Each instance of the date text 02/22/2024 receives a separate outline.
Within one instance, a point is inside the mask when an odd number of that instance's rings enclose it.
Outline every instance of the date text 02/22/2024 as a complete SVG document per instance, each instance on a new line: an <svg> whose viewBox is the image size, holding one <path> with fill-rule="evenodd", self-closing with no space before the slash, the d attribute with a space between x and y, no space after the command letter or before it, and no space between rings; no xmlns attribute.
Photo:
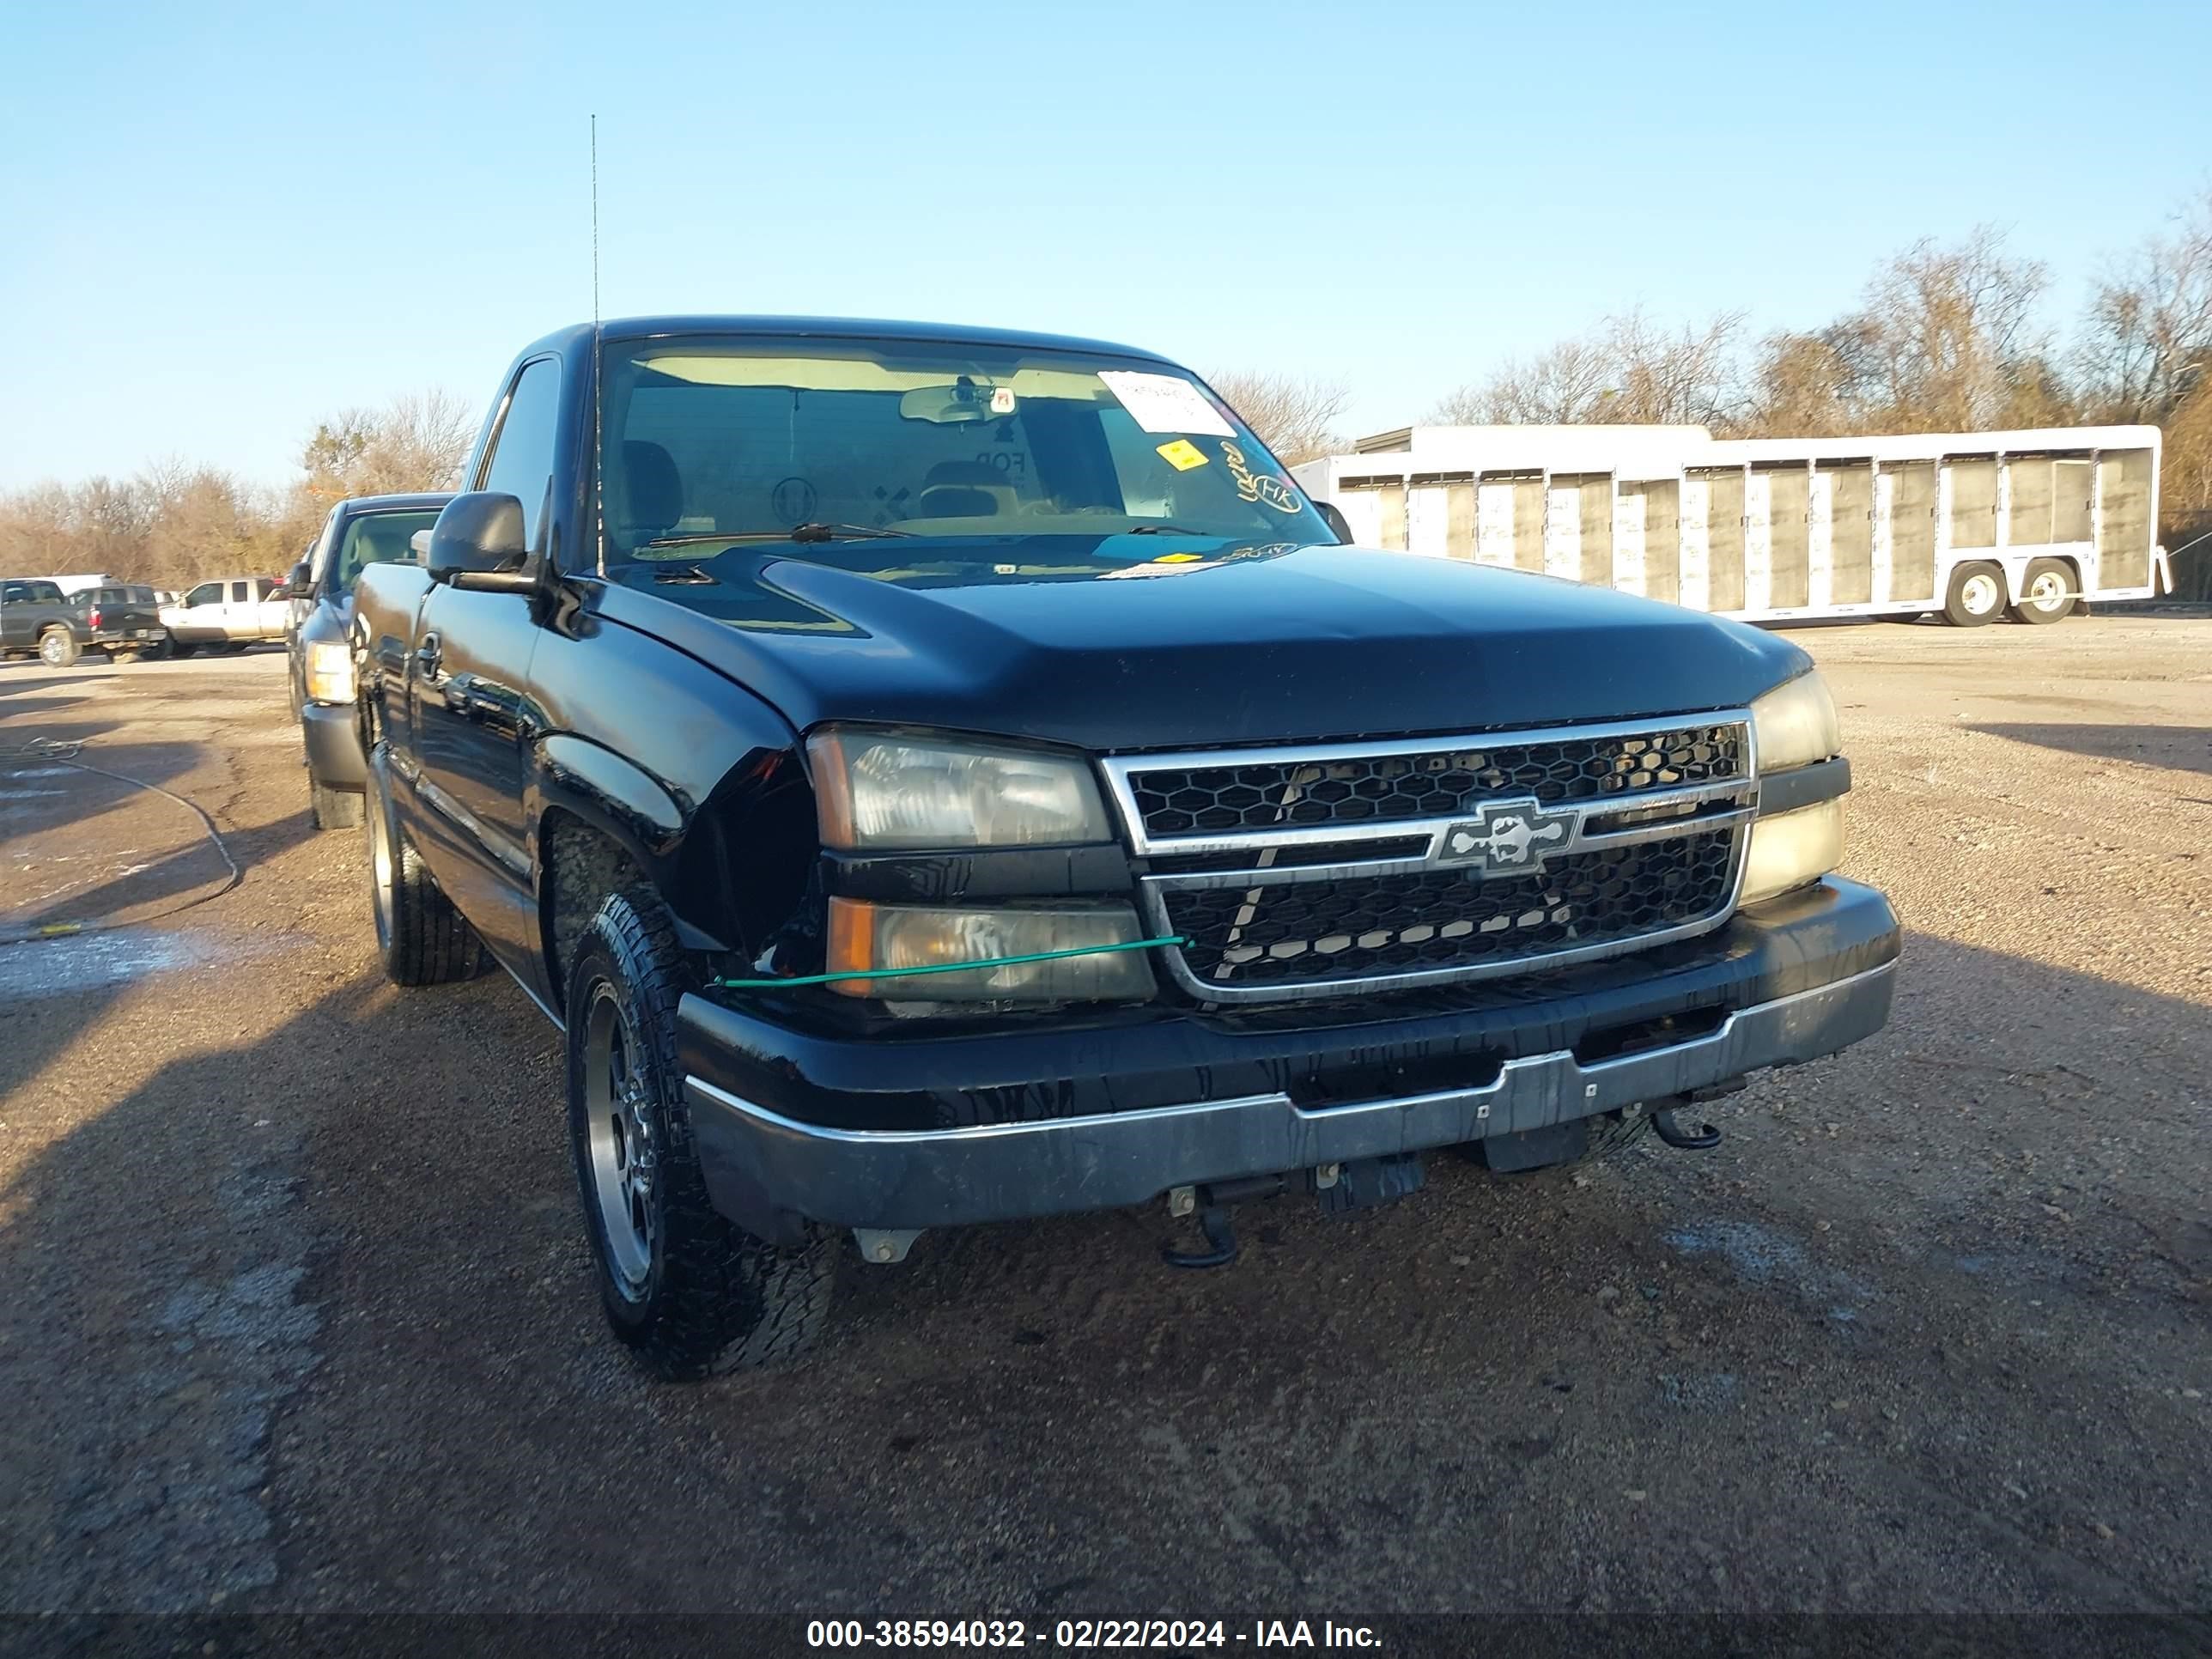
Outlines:
<svg viewBox="0 0 2212 1659"><path fill-rule="evenodd" d="M810 1620L805 1630L807 1646L818 1649L1042 1648L1076 1650L1144 1649L1182 1650L1201 1648L1292 1649L1297 1648L1376 1649L1381 1639L1370 1627L1328 1620L1263 1620L1239 1627L1218 1620L1063 1620L1032 1629L1025 1620Z"/></svg>

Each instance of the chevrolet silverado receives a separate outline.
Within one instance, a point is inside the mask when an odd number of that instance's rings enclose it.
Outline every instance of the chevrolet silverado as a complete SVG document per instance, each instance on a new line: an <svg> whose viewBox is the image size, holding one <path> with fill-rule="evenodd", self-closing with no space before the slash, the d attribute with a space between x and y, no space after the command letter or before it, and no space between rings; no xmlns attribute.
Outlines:
<svg viewBox="0 0 2212 1659"><path fill-rule="evenodd" d="M1814 1060L1874 1033L1887 1018L1899 931L1881 894L1836 875L1849 775L1832 699L1801 649L1753 628L1547 576L1353 548L1231 409L1184 368L1124 346L986 329L703 316L578 325L529 346L511 367L422 560L362 568L352 620L373 915L385 970L410 986L473 974L488 951L563 1031L569 1140L601 1298L614 1331L663 1376L691 1378L799 1352L821 1330L841 1255L895 1263L924 1229L1164 1201L1170 1262L1214 1267L1236 1257L1235 1206L1290 1191L1347 1214L1418 1189L1425 1154L1449 1148L1506 1174L1559 1166L1644 1136L1695 1148L1719 1133L1680 1115L1764 1067Z"/></svg>

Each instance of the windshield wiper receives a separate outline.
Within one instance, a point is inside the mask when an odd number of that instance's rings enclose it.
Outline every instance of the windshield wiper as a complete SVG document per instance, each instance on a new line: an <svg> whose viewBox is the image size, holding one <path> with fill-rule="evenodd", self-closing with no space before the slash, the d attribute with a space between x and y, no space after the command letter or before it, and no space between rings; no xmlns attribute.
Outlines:
<svg viewBox="0 0 2212 1659"><path fill-rule="evenodd" d="M1148 521L1123 532L1129 535L1166 535L1200 536L1207 533L1193 531L1172 525Z"/></svg>
<svg viewBox="0 0 2212 1659"><path fill-rule="evenodd" d="M909 538L914 532L864 526L808 522L787 530L757 530L737 532L700 532L655 538L640 544L642 549L659 549L713 544L729 545L749 542L788 540L807 544L843 538Z"/></svg>
<svg viewBox="0 0 2212 1659"><path fill-rule="evenodd" d="M911 538L912 532L883 527L838 523L807 522L793 526L788 533L788 538L798 543L818 543L841 538Z"/></svg>

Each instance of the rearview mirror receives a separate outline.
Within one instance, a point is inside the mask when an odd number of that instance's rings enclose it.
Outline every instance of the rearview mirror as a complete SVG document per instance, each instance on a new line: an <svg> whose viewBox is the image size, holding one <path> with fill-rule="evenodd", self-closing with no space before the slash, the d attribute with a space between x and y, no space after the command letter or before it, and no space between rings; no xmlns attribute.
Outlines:
<svg viewBox="0 0 2212 1659"><path fill-rule="evenodd" d="M431 580L469 586L529 586L534 583L518 568L526 558L524 514L520 501L510 494L481 491L456 495L444 508L430 530L426 564ZM464 582L458 579L471 575L511 575L522 579L514 584Z"/></svg>
<svg viewBox="0 0 2212 1659"><path fill-rule="evenodd" d="M938 424L976 423L992 418L994 389L964 380L957 384L917 387L902 393L898 410L902 418ZM1012 413L1012 397L1008 392L1003 413Z"/></svg>

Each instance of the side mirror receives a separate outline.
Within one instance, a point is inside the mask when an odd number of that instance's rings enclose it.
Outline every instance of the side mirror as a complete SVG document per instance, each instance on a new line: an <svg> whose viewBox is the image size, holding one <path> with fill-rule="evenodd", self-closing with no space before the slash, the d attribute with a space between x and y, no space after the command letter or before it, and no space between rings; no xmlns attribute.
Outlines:
<svg viewBox="0 0 2212 1659"><path fill-rule="evenodd" d="M303 560L295 564L289 572L286 580L271 597L290 599L305 599L312 597L313 586L312 570L309 562Z"/></svg>
<svg viewBox="0 0 2212 1659"><path fill-rule="evenodd" d="M1340 544L1351 545L1354 539L1352 532L1343 514L1333 502L1316 500L1313 504L1317 513L1335 535Z"/></svg>
<svg viewBox="0 0 2212 1659"><path fill-rule="evenodd" d="M520 568L526 558L523 507L518 498L507 494L483 491L459 495L447 504L429 532L426 563L430 580L465 589L528 592L537 586L536 575Z"/></svg>

